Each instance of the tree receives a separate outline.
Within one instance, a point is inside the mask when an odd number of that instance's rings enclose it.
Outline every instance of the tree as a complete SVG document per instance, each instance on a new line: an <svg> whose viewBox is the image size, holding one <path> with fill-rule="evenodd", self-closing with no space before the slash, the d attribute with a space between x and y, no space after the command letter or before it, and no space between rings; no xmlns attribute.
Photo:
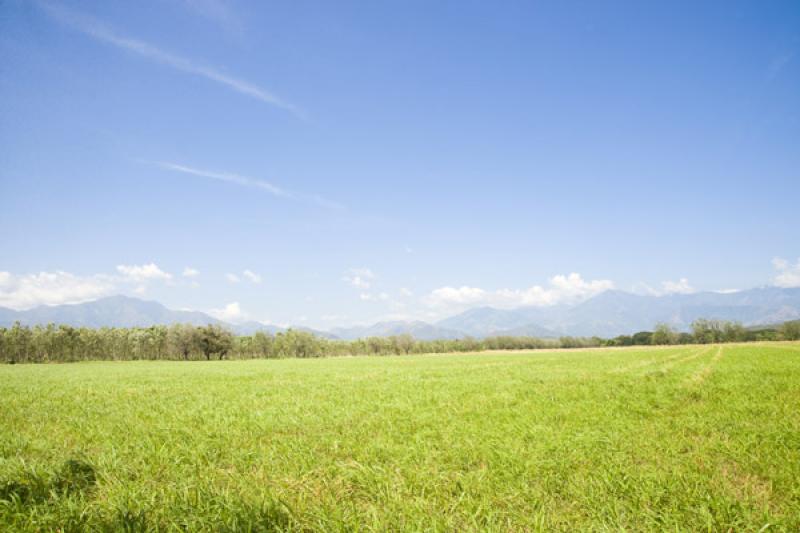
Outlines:
<svg viewBox="0 0 800 533"><path fill-rule="evenodd" d="M629 346L633 345L633 338L628 335L620 335L610 340L606 343L610 346Z"/></svg>
<svg viewBox="0 0 800 533"><path fill-rule="evenodd" d="M212 355L217 354L220 360L223 360L233 346L233 334L226 329L218 325L211 324L199 328L199 344L201 349L207 360L210 360Z"/></svg>
<svg viewBox="0 0 800 533"><path fill-rule="evenodd" d="M747 331L740 322L730 322L726 321L721 324L722 335L721 342L740 342L746 340Z"/></svg>
<svg viewBox="0 0 800 533"><path fill-rule="evenodd" d="M701 318L694 321L691 323L692 332L696 342L704 344L718 342L721 340L721 333L718 321L710 320Z"/></svg>
<svg viewBox="0 0 800 533"><path fill-rule="evenodd" d="M258 330L253 336L251 348L256 356L265 358L274 357L274 339L272 336Z"/></svg>
<svg viewBox="0 0 800 533"><path fill-rule="evenodd" d="M167 345L170 352L180 355L184 360L188 360L193 351L198 350L200 345L200 334L197 328L189 324L175 324L169 328L167 335Z"/></svg>
<svg viewBox="0 0 800 533"><path fill-rule="evenodd" d="M781 336L785 340L800 340L800 320L796 320L794 321L786 322L779 328Z"/></svg>
<svg viewBox="0 0 800 533"><path fill-rule="evenodd" d="M747 330L738 322L710 319L696 319L691 325L695 342L702 343L738 342L747 340Z"/></svg>
<svg viewBox="0 0 800 533"><path fill-rule="evenodd" d="M579 339L571 336L563 336L559 338L561 348L575 348L580 347Z"/></svg>
<svg viewBox="0 0 800 533"><path fill-rule="evenodd" d="M19 362L26 362L32 346L32 335L30 329L26 326L21 325L19 321L16 321L8 332L9 358L9 362L12 364Z"/></svg>
<svg viewBox="0 0 800 533"><path fill-rule="evenodd" d="M677 333L668 325L664 323L658 323L656 326L651 338L651 344L658 345L677 344L678 338Z"/></svg>
<svg viewBox="0 0 800 533"><path fill-rule="evenodd" d="M632 341L634 345L645 345L652 344L652 341L651 341L653 333L649 331L642 331L635 333L632 337Z"/></svg>

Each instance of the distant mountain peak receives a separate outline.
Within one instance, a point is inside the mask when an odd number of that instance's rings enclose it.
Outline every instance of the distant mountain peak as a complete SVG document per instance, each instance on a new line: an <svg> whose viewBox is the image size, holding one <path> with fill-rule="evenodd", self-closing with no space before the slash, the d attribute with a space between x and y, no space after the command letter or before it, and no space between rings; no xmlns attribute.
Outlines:
<svg viewBox="0 0 800 533"><path fill-rule="evenodd" d="M381 321L374 324L333 329L330 333L297 326L292 328L328 337L352 338L409 334L423 340L504 335L548 337L564 335L609 337L652 329L656 323L664 322L680 329L688 329L692 321L698 318L714 318L739 321L747 326L773 323L800 318L800 288L782 288L769 286L735 292L701 292L660 296L636 294L619 290L608 290L578 304L543 307L530 306L513 309L501 309L485 306L470 309L432 324L418 320ZM91 327L145 327L157 324L189 323L194 325L223 324L239 334L252 334L259 331L274 334L285 330L281 327L252 322L233 325L222 322L202 312L169 309L158 302L122 295L115 295L84 303L37 307L23 312L0 308L0 326L10 327L16 320L29 325L54 323Z"/></svg>

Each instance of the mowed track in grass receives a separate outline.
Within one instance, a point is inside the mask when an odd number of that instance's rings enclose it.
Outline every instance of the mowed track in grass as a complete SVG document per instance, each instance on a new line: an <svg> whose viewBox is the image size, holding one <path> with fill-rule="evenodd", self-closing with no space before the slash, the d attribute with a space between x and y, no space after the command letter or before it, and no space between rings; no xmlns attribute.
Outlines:
<svg viewBox="0 0 800 533"><path fill-rule="evenodd" d="M523 353L204 362L124 362L2 366L0 370L0 529L5 530L227 530L584 530L589 529L798 531L800 520L800 343L583 350Z"/></svg>

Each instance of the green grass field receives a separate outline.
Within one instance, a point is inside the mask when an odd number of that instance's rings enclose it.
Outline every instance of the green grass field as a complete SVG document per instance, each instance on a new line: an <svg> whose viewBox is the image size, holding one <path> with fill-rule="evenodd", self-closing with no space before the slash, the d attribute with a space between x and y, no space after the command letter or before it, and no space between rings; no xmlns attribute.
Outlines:
<svg viewBox="0 0 800 533"><path fill-rule="evenodd" d="M202 362L123 362L1 366L0 371L0 530L309 530L686 530L800 531L800 343L763 344L459 355Z"/></svg>

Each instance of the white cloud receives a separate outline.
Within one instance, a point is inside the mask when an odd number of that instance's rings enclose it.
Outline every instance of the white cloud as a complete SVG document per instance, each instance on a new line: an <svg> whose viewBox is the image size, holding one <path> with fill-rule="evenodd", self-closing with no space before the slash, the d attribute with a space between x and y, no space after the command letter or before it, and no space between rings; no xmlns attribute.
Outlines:
<svg viewBox="0 0 800 533"><path fill-rule="evenodd" d="M364 292L359 295L360 299L364 301L388 301L390 297L386 292L382 292L374 294L375 293L368 293Z"/></svg>
<svg viewBox="0 0 800 533"><path fill-rule="evenodd" d="M435 308L464 307L478 305L491 305L497 307L545 306L563 303L572 303L586 299L614 287L613 281L605 280L596 280L586 281L578 273L572 273L568 275L558 275L550 278L548 288L537 285L524 289L501 289L494 291L488 291L481 288L465 286L458 288L448 286L434 290L423 299L424 303Z"/></svg>
<svg viewBox="0 0 800 533"><path fill-rule="evenodd" d="M731 294L741 292L741 289L731 288L727 288L729 289L722 289L714 291L715 292L721 294Z"/></svg>
<svg viewBox="0 0 800 533"><path fill-rule="evenodd" d="M645 283L636 283L632 289L633 293L655 296L663 296L671 294L690 294L695 292L695 290L690 284L687 278L681 278L676 281L669 281L669 280L661 282L659 288L655 288Z"/></svg>
<svg viewBox="0 0 800 533"><path fill-rule="evenodd" d="M375 277L374 273L368 268L351 268L342 279L355 288L364 290L371 288L372 281Z"/></svg>
<svg viewBox="0 0 800 533"><path fill-rule="evenodd" d="M191 267L185 267L182 273L183 276L191 278L199 276L200 272L197 270Z"/></svg>
<svg viewBox="0 0 800 533"><path fill-rule="evenodd" d="M57 271L15 276L8 272L0 272L0 306L19 310L31 308L40 305L54 305L85 302L110 294L115 289L113 279L109 276L100 275L88 276L78 276L62 271Z"/></svg>
<svg viewBox="0 0 800 533"><path fill-rule="evenodd" d="M167 281L172 279L172 275L160 269L156 264L152 262L144 265L118 265L116 268L126 281L139 282L144 282L152 280L158 280Z"/></svg>
<svg viewBox="0 0 800 533"><path fill-rule="evenodd" d="M226 322L235 323L247 320L249 315L242 310L238 302L233 302L220 309L212 309L207 312L213 317Z"/></svg>
<svg viewBox="0 0 800 533"><path fill-rule="evenodd" d="M243 276L253 283L255 284L259 284L263 281L262 280L261 276L247 269L243 271Z"/></svg>
<svg viewBox="0 0 800 533"><path fill-rule="evenodd" d="M121 36L115 33L105 25L92 18L68 9L63 6L44 2L37 3L47 14L60 22L97 40L120 48L180 71L199 76L215 82L235 91L276 107L289 111L299 118L305 119L305 113L294 105L284 101L268 91L250 82L230 76L210 67L202 65L160 49L155 46L145 42Z"/></svg>
<svg viewBox="0 0 800 533"><path fill-rule="evenodd" d="M405 297L409 297L413 296L413 292L410 289L403 287L400 290L400 294Z"/></svg>
<svg viewBox="0 0 800 533"><path fill-rule="evenodd" d="M661 289L661 294L689 294L695 292L694 288L689 283L687 278L681 278L677 281L665 281L661 283L662 291Z"/></svg>
<svg viewBox="0 0 800 533"><path fill-rule="evenodd" d="M172 284L173 276L152 262L140 265L116 265L116 274L98 274L82 276L63 271L43 272L33 274L17 275L7 272L0 272L0 307L8 307L16 309L26 309L41 305L54 305L78 303L89 301L115 293L132 292L139 295L144 294L152 282L164 282L168 285Z"/></svg>
<svg viewBox="0 0 800 533"><path fill-rule="evenodd" d="M462 305L467 305L483 303L488 303L488 292L479 288L464 286L457 288L446 286L432 291L426 298L428 304L435 307L451 305L451 304Z"/></svg>
<svg viewBox="0 0 800 533"><path fill-rule="evenodd" d="M777 271L777 273L773 280L773 284L779 287L787 288L800 287L800 258L798 258L796 263L792 264L785 259L776 257L772 261L773 266Z"/></svg>
<svg viewBox="0 0 800 533"><path fill-rule="evenodd" d="M371 285L371 281L367 279L360 276L355 276L348 280L351 285L357 288L364 289L369 289Z"/></svg>
<svg viewBox="0 0 800 533"><path fill-rule="evenodd" d="M258 274L246 268L242 273L242 277L255 284L260 284L262 281L262 277ZM230 283L236 284L241 282L242 278L236 274L232 273L225 273L225 279Z"/></svg>

